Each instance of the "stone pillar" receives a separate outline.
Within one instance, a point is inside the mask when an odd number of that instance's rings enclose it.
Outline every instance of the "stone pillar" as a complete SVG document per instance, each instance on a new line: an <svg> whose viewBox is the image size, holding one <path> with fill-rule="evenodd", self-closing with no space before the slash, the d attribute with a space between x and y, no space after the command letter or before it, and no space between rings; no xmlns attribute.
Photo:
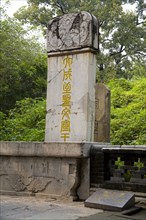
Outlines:
<svg viewBox="0 0 146 220"><path fill-rule="evenodd" d="M86 12L79 12L81 13L68 14L55 18L48 23L47 43L48 61L48 70L47 93L47 110L46 119L45 142L82 142L86 141L90 142L94 141L94 132L95 110L95 93L96 59L96 53L98 50L98 23L95 17Z"/></svg>
<svg viewBox="0 0 146 220"><path fill-rule="evenodd" d="M97 142L110 142L110 91L105 85L101 83L97 83L96 86L96 93L95 98L96 102L95 107L95 122L94 137L94 141Z"/></svg>

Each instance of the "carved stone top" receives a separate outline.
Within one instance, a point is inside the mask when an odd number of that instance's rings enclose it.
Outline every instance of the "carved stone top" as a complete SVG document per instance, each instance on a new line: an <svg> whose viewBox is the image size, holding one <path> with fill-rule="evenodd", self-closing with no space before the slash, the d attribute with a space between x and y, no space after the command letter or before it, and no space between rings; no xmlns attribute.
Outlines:
<svg viewBox="0 0 146 220"><path fill-rule="evenodd" d="M89 47L94 49L97 50L98 48L98 23L96 18L92 15L87 12L79 12L81 13L76 13L66 14L60 17L57 17L52 20L48 23L47 44L47 49L48 53L55 52L70 50L74 49L85 48Z"/></svg>

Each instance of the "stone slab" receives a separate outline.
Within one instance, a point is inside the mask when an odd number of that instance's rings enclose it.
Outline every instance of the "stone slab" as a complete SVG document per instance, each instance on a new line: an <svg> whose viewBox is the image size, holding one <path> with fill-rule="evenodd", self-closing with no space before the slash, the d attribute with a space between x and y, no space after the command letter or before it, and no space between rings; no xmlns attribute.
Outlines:
<svg viewBox="0 0 146 220"><path fill-rule="evenodd" d="M102 210L117 211L122 211L130 208L134 206L135 202L135 200L134 193L126 191L110 190L104 189L100 189L99 187L96 192L91 195L84 203L86 207L104 209Z"/></svg>
<svg viewBox="0 0 146 220"><path fill-rule="evenodd" d="M29 157L33 156L38 157L67 157L74 158L89 157L90 152L90 148L91 144L89 143L69 143L65 144L60 142L60 143L53 142L49 143L33 142L0 142L0 155L9 156L20 156Z"/></svg>

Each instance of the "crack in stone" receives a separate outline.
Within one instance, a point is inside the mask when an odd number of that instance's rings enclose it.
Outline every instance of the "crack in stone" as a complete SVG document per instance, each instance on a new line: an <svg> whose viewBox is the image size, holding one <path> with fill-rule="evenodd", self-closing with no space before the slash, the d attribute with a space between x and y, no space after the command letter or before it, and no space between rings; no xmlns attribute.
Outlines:
<svg viewBox="0 0 146 220"><path fill-rule="evenodd" d="M61 69L53 78L48 81L48 83L49 83L53 80L60 74L62 73L63 69Z"/></svg>

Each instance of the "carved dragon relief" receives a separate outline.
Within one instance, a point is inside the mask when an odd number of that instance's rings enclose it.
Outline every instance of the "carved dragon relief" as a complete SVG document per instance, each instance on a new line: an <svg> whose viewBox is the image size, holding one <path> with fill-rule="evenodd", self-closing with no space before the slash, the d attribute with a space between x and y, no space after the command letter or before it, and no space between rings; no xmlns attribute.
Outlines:
<svg viewBox="0 0 146 220"><path fill-rule="evenodd" d="M95 34L97 35L97 29L96 27L96 31L93 31L93 24L95 28L95 20L98 21L92 16L86 12L80 12L82 13L66 14L60 17L55 18L51 21L50 21L48 25L47 44L47 48L48 52L62 51L71 49L75 49L85 47L94 47L93 43L93 39ZM96 21L96 25L97 27L97 22Z"/></svg>

